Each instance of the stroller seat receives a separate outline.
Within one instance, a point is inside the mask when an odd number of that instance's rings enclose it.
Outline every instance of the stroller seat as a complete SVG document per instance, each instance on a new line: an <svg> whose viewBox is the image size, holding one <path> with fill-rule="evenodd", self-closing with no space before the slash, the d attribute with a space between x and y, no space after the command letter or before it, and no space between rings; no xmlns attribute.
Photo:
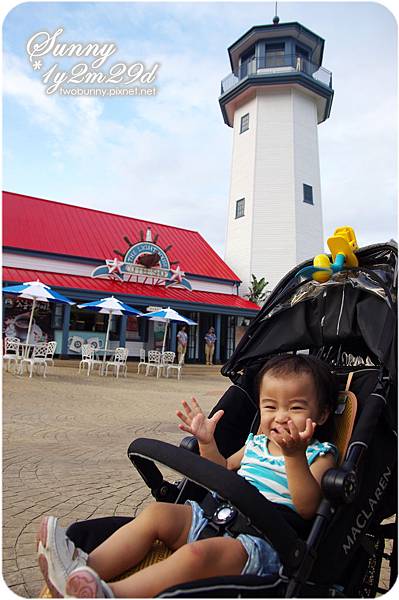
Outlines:
<svg viewBox="0 0 399 600"><path fill-rule="evenodd" d="M332 440L334 444L338 449L339 456L338 461L339 466L343 462L349 443L352 433L357 412L357 399L355 394L348 390L339 393L339 399L338 406L335 417L335 439Z"/></svg>

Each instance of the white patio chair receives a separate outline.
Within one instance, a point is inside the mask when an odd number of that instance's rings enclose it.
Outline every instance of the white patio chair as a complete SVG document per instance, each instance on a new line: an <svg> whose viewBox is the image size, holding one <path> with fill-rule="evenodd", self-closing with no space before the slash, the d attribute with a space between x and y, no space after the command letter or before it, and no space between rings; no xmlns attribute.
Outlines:
<svg viewBox="0 0 399 600"><path fill-rule="evenodd" d="M25 357L21 359L19 372L21 375L23 374L24 366L29 366L30 374L30 378L32 378L34 366L38 367L43 366L43 377L46 377L47 365L46 359L47 351L47 342L43 342L35 345L33 349L32 357Z"/></svg>
<svg viewBox="0 0 399 600"><path fill-rule="evenodd" d="M175 352L169 351L167 351L162 354L161 359L161 368L164 376L167 372L167 367L173 363L175 359ZM157 378L159 375L159 373L157 373Z"/></svg>
<svg viewBox="0 0 399 600"><path fill-rule="evenodd" d="M157 373L157 377L158 376L159 370L161 363L161 353L158 351L152 350L148 352L148 358L145 375L148 376L148 375L152 369L156 369Z"/></svg>
<svg viewBox="0 0 399 600"><path fill-rule="evenodd" d="M7 361L6 371L9 371L10 362L14 362L14 373L16 372L20 358L20 339L16 337L7 337L7 335L4 339L4 348L3 361Z"/></svg>
<svg viewBox="0 0 399 600"><path fill-rule="evenodd" d="M143 364L146 369L146 367L148 363L146 361L146 350L144 349L140 349L140 360L138 364L137 372L139 375L140 371L140 368Z"/></svg>
<svg viewBox="0 0 399 600"><path fill-rule="evenodd" d="M111 367L116 373L116 377L119 378L119 371L121 368L126 378L127 374L127 365L128 349L123 347L119 347L115 349L114 355L112 360L106 361L105 372L106 377L108 373L108 367Z"/></svg>
<svg viewBox="0 0 399 600"><path fill-rule="evenodd" d="M79 374L82 368L84 369L87 365L87 376L89 376L92 369L94 370L95 366L98 366L100 371L102 369L103 361L94 358L95 348L89 344L82 344L81 350L82 354L82 358L79 364Z"/></svg>
<svg viewBox="0 0 399 600"><path fill-rule="evenodd" d="M184 363L185 356L182 354L178 363L168 365L166 369L166 376L168 379L170 369L178 371L177 372L177 379L180 380L181 376L181 371L183 367Z"/></svg>
<svg viewBox="0 0 399 600"><path fill-rule="evenodd" d="M45 360L47 364L51 363L51 366L54 366L54 356L57 345L57 341L49 341L51 342L47 342L47 354Z"/></svg>

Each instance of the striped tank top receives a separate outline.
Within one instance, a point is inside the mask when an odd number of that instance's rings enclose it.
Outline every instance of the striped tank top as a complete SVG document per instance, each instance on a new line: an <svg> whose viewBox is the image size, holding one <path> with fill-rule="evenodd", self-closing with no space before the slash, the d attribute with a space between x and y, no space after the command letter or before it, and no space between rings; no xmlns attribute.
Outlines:
<svg viewBox="0 0 399 600"><path fill-rule="evenodd" d="M237 473L245 478L248 482L252 484L269 500L276 503L282 504L296 510L289 491L287 477L285 469L285 461L284 456L275 456L270 453L268 449L268 438L264 434L258 435L251 433L248 437L245 446L244 454L240 468ZM338 449L332 444L328 442L320 442L317 440L313 440L306 450L306 455L309 466L315 461L318 456L322 456L328 453L332 453L336 459L338 455Z"/></svg>

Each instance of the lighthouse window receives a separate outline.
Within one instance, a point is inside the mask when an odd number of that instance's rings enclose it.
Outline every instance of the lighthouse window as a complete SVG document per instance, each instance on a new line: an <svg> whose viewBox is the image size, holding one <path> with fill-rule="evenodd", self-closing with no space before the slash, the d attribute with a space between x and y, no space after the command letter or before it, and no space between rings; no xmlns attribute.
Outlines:
<svg viewBox="0 0 399 600"><path fill-rule="evenodd" d="M240 130L240 134L248 130L249 128L249 112L241 117Z"/></svg>
<svg viewBox="0 0 399 600"><path fill-rule="evenodd" d="M256 72L255 57L255 47L253 46L246 51L246 52L241 55L240 64L240 79L241 79L251 74Z"/></svg>
<svg viewBox="0 0 399 600"><path fill-rule="evenodd" d="M307 72L308 70L308 63L309 55L308 51L305 50L297 46L296 47L296 54L295 67L297 71L303 71Z"/></svg>
<svg viewBox="0 0 399 600"><path fill-rule="evenodd" d="M312 186L305 184L303 184L303 200L304 202L312 205L314 204L313 199L313 191Z"/></svg>
<svg viewBox="0 0 399 600"><path fill-rule="evenodd" d="M309 58L309 52L298 46L296 46L296 56L306 60L310 59Z"/></svg>
<svg viewBox="0 0 399 600"><path fill-rule="evenodd" d="M236 212L235 217L236 219L244 216L245 212L245 198L243 198L236 201Z"/></svg>
<svg viewBox="0 0 399 600"><path fill-rule="evenodd" d="M285 47L283 43L281 44L266 44L266 67L277 67L282 66L285 64L284 60L285 56Z"/></svg>

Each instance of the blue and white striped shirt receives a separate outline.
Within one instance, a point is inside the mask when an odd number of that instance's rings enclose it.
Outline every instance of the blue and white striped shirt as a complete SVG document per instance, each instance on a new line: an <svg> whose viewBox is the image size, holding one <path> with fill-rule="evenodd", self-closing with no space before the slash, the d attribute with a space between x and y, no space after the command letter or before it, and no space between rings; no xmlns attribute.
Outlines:
<svg viewBox="0 0 399 600"><path fill-rule="evenodd" d="M248 482L252 484L269 500L276 503L282 504L296 510L291 497L288 486L288 481L285 468L285 461L284 456L275 456L270 453L268 449L268 438L264 434L256 435L252 433L248 436L245 446L244 454L240 468L237 473L245 478ZM309 466L315 461L318 456L322 456L328 453L332 453L336 459L338 455L338 449L332 444L328 442L320 442L317 440L313 440L306 450L306 455Z"/></svg>

